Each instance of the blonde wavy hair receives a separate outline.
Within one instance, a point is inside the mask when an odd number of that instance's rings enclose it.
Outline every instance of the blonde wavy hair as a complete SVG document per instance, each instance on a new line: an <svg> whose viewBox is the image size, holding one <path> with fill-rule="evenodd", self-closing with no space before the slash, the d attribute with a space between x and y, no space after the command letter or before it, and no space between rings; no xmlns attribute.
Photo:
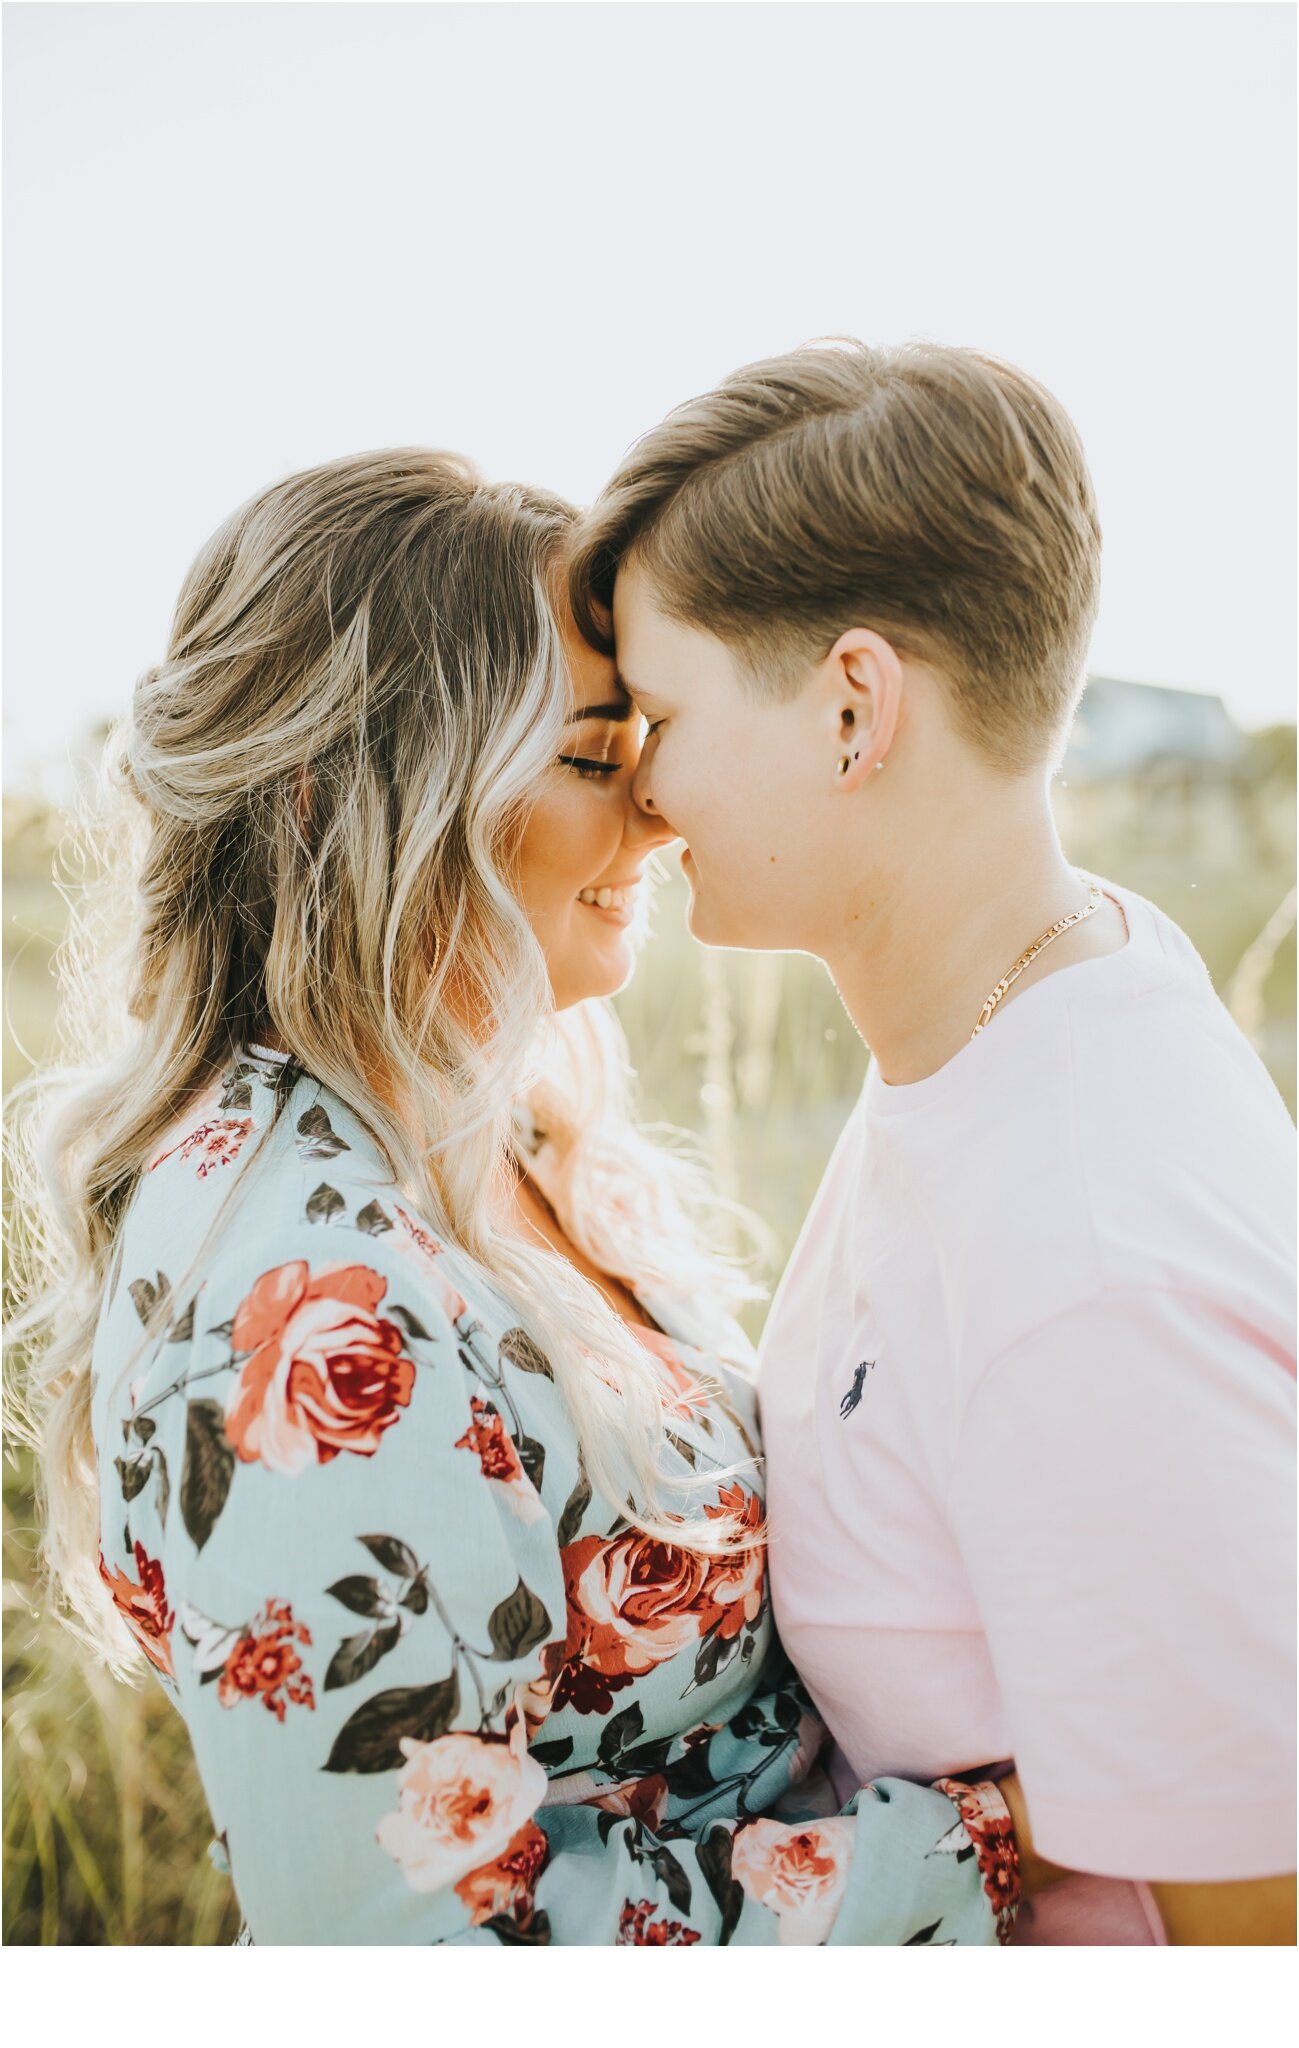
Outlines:
<svg viewBox="0 0 1299 2048"><path fill-rule="evenodd" d="M520 827L559 751L572 697L551 596L561 587L575 510L547 492L487 481L461 456L403 448L347 458L288 477L250 500L207 543L184 581L164 662L140 678L129 717L110 739L98 801L79 838L95 884L78 892L59 966L61 998L54 1059L18 1092L14 1189L22 1229L13 1276L23 1377L10 1408L17 1432L39 1453L46 1565L82 1636L121 1668L124 1643L98 1581L98 1465L90 1420L91 1355L118 1232L146 1159L236 1048L271 1034L361 1119L411 1203L497 1287L551 1360L594 1484L648 1534L712 1554L738 1539L734 1519L693 1508L690 1483L660 1471L664 1427L658 1366L605 1301L567 1262L527 1244L509 1222L517 1109L528 1102L556 1146L556 1206L569 1237L601 1267L684 1307L757 1293L722 1246L721 1204L696 1162L632 1123L626 1046L610 1005L593 1002L556 1017L543 958L511 883Z"/></svg>

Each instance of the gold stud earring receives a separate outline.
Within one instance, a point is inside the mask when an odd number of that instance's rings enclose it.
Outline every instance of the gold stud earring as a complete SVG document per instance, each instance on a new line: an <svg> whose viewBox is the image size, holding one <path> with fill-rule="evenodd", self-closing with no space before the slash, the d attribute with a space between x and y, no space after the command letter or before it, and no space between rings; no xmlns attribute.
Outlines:
<svg viewBox="0 0 1299 2048"><path fill-rule="evenodd" d="M850 756L844 754L839 760L837 767L837 773L841 776L846 774L851 764Z"/></svg>

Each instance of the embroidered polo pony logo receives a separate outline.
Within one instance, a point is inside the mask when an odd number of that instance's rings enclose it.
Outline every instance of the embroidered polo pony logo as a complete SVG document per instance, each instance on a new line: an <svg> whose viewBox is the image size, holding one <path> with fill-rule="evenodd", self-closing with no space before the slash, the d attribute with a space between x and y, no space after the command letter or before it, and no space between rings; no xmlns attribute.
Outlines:
<svg viewBox="0 0 1299 2048"><path fill-rule="evenodd" d="M874 1369L875 1361L863 1361L856 1366L852 1386L840 1403L840 1417L845 1420L854 1412L861 1402L868 1372Z"/></svg>

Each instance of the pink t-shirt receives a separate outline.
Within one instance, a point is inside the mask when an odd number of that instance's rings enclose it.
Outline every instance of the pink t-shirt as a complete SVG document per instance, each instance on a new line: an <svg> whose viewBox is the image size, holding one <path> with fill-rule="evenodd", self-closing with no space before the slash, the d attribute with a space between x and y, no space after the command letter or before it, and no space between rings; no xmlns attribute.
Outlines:
<svg viewBox="0 0 1299 2048"><path fill-rule="evenodd" d="M859 1781L890 1772L922 1780L1015 1757L1044 1856L1095 1877L1066 1880L1027 1916L1025 1939L1083 1943L1158 1941L1149 1895L1123 1880L1229 1881L1294 1870L1294 1572L1295 1170L1293 1125L1268 1075L1220 1002L1189 939L1146 899L1104 883L1128 920L1121 952L1061 969L1022 993L934 1076L890 1087L872 1066L768 1317L760 1372L775 1609L782 1637Z"/></svg>

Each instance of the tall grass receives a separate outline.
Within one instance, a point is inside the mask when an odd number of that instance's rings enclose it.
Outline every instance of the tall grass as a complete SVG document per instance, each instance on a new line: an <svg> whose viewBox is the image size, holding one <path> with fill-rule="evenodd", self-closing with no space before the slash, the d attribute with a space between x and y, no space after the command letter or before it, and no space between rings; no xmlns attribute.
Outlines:
<svg viewBox="0 0 1299 2048"><path fill-rule="evenodd" d="M37 1573L33 1473L25 1457L9 1457L4 1474L4 1681L7 1729L4 1795L4 1940L24 1944L211 1944L232 1940L238 1918L228 1882L205 1855L211 1829L181 1721L155 1683L129 1689L87 1665L66 1629L42 1604ZM704 953L684 930L684 884L669 861L671 878L660 892L655 936L619 1005L639 1072L642 1114L698 1132L725 1187L761 1213L774 1231L778 1266L787 1255L844 1118L863 1080L867 1057L822 969L808 957ZM1294 1114L1294 931L1280 907L1293 884L1293 842L1262 846L1255 860L1217 865L1134 829L1095 847L1075 827L1065 840L1077 861L1153 897L1190 932L1221 989L1234 985L1247 1021ZM17 810L7 840L5 1087L10 1087L43 1050L52 1015L51 955L60 931L61 906L50 884L51 822L30 806ZM764 1314L760 1305L746 1319L756 1337Z"/></svg>

